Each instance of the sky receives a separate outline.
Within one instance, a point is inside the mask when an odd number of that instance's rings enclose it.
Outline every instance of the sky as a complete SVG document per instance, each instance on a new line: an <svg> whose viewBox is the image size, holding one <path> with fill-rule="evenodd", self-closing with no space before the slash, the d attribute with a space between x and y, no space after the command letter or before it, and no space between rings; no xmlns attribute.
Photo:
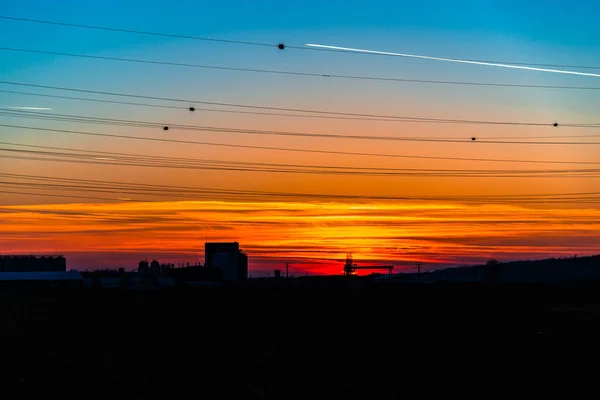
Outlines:
<svg viewBox="0 0 600 400"><path fill-rule="evenodd" d="M600 5L593 1L396 1L210 2L108 1L85 4L77 1L24 1L3 3L1 16L229 40L274 44L258 46L97 30L0 19L0 172L0 253L64 254L71 269L135 267L140 258L157 258L164 263L202 262L204 241L238 241L249 256L251 275L267 274L289 261L296 273L340 273L346 253L351 252L359 265L391 264L410 272L420 263L430 269L479 263L491 258L513 260L600 253L598 204L600 185L597 127L562 126L600 123L597 108L600 78L420 59L302 49L309 43L445 58L562 66L541 68L600 74L600 27L595 21ZM200 102L417 118L514 122L542 125L432 123L358 117L205 104ZM309 73L322 76L275 74L121 61L24 52L28 50L186 64ZM365 76L415 80L572 87L581 89L464 85L335 78L321 75ZM152 122L152 127L90 122L89 117ZM133 98L60 90L56 87L139 95ZM336 135L343 137L271 134L275 132ZM144 103L140 105L93 102L89 99ZM88 117L86 121L68 121L66 116ZM144 138L96 136L80 132ZM383 135L412 140L380 140ZM47 85L54 89L14 84ZM79 97L69 99L38 95Z"/></svg>

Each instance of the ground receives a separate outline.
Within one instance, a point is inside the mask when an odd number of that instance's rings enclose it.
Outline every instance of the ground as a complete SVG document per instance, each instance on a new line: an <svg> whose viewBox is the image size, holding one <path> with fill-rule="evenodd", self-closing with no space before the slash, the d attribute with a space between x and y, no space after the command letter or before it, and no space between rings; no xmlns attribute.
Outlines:
<svg viewBox="0 0 600 400"><path fill-rule="evenodd" d="M300 287L224 288L146 292L104 291L41 291L1 292L0 385L7 399L42 398L105 399L109 396L131 399L177 398L288 399L351 399L426 398L442 395L466 398L528 398L562 393L572 398L595 388L600 366L599 320L600 316L600 295L595 285L561 287L457 285L334 287Z"/></svg>

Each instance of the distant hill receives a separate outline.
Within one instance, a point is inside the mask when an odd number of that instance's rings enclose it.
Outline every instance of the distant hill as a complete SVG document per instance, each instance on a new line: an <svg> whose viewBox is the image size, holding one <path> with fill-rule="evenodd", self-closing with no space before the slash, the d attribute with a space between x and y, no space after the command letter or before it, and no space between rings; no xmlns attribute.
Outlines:
<svg viewBox="0 0 600 400"><path fill-rule="evenodd" d="M502 263L492 260L484 265L443 269L421 274L420 278L421 282L439 282L446 281L450 282L531 283L563 283L587 281L600 281L600 254L596 256L561 258L552 258L540 260L527 260ZM397 275L395 279L404 279L410 281L417 281L420 277L415 273Z"/></svg>

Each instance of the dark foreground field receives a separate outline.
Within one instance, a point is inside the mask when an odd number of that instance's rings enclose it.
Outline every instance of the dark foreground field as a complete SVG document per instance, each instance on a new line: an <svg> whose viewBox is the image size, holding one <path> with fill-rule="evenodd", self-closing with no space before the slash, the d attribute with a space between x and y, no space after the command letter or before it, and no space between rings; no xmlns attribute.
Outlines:
<svg viewBox="0 0 600 400"><path fill-rule="evenodd" d="M203 398L333 399L426 398L444 396L493 399L538 398L556 394L576 398L586 392L595 397L600 369L600 343L599 339L600 295L595 285L583 287L524 287L436 286L344 289L308 288L199 289L194 291L42 293L0 294L1 307L0 334L0 390L3 399L37 398L84 399L127 398L132 399Z"/></svg>

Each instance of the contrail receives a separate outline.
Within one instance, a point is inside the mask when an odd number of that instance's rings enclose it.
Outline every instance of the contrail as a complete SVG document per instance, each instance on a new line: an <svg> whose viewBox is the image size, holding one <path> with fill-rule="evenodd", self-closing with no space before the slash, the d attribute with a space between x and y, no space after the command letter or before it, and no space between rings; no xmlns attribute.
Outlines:
<svg viewBox="0 0 600 400"><path fill-rule="evenodd" d="M417 55L401 53L388 52L369 50L317 44L305 44L305 46L327 49L340 50L344 51L384 55L422 59L470 64L517 69L534 71L583 76L600 77L600 74L573 71L549 69L524 66L507 64L496 63L480 61L466 60L445 58L429 56Z"/></svg>
<svg viewBox="0 0 600 400"><path fill-rule="evenodd" d="M30 110L48 111L52 110L52 108L48 108L32 107L9 107L7 108L13 109Z"/></svg>

